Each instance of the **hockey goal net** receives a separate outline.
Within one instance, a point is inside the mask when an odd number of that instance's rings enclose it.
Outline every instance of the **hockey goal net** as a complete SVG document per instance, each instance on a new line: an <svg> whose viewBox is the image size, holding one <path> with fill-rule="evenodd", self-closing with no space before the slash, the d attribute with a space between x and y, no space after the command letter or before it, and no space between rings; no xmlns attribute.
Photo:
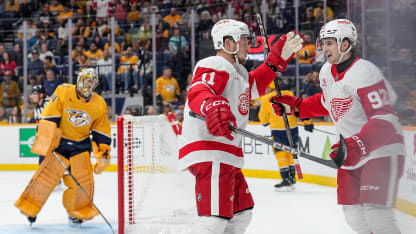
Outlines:
<svg viewBox="0 0 416 234"><path fill-rule="evenodd" d="M158 116L142 116L138 117L120 116L117 121L118 192L119 208L118 212L119 218L119 233L174 234L190 233L190 227L196 215L194 192L194 178L188 171L176 171L178 153L176 144L177 138L171 125L164 115Z"/></svg>

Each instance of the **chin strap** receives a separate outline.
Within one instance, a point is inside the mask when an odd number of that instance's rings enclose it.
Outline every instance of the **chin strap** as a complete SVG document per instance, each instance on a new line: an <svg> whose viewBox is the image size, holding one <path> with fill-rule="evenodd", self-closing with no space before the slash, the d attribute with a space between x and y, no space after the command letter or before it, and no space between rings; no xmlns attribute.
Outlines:
<svg viewBox="0 0 416 234"><path fill-rule="evenodd" d="M351 44L348 49L344 52L341 52L340 48L341 44L339 42L338 44L338 52L340 53L340 57L336 63L334 64L339 64L342 60L343 56L349 52L352 48Z"/></svg>

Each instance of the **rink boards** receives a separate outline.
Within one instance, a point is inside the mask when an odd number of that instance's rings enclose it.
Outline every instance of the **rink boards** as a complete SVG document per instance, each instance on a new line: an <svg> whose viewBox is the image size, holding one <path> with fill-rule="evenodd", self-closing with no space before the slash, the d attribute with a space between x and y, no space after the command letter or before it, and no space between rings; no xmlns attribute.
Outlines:
<svg viewBox="0 0 416 234"><path fill-rule="evenodd" d="M17 125L8 125L0 126L0 136L2 140L0 142L0 170L37 170L38 157L30 152L30 147L33 142L35 133L35 125L31 124L21 124ZM398 209L416 217L416 127L404 127L403 132L405 137L406 151L407 152L405 170L400 182L399 193L397 204ZM243 149L245 156L245 164L243 172L247 176L261 178L279 178L277 163L271 147L257 141L245 137L243 144ZM301 150L318 157L327 159L331 145L338 141L338 136L325 133L318 131L311 133L304 131L303 127L299 127L300 145ZM301 158L300 161L304 176L303 182L325 185L335 187L336 185L336 170L322 166L313 162ZM116 171L117 156L116 134L116 126L112 125L112 145L111 160L112 164L107 170L112 171ZM247 130L263 136L270 136L270 132L269 128L256 123L252 123L248 125ZM335 129L332 124L324 123L318 123L314 125L316 129L328 132L335 133Z"/></svg>

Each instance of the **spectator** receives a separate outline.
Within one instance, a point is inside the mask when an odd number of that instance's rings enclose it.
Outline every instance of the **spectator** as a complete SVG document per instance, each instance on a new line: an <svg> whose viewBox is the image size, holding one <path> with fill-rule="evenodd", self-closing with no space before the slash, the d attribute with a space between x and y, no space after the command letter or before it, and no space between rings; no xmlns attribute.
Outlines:
<svg viewBox="0 0 416 234"><path fill-rule="evenodd" d="M11 17L14 18L18 16L20 6L18 1L14 0L8 0L5 7L5 10L7 14L7 17Z"/></svg>
<svg viewBox="0 0 416 234"><path fill-rule="evenodd" d="M19 66L23 66L23 58L22 49L20 44L16 43L13 48L13 52L10 55L10 60L15 61L16 65ZM17 75L21 75L23 74L19 74Z"/></svg>
<svg viewBox="0 0 416 234"><path fill-rule="evenodd" d="M114 16L116 20L117 20L119 25L121 25L122 28L126 28L125 27L127 23L126 16L127 18L127 2L122 0L116 0L115 9L115 14Z"/></svg>
<svg viewBox="0 0 416 234"><path fill-rule="evenodd" d="M70 10L69 6L65 5L64 6L62 13L61 11L57 18L57 20L64 20L68 19L72 17L74 13L71 11Z"/></svg>
<svg viewBox="0 0 416 234"><path fill-rule="evenodd" d="M50 13L49 5L48 4L44 4L42 7L39 20L42 22L42 21L49 20L54 20L54 16L53 18L51 11Z"/></svg>
<svg viewBox="0 0 416 234"><path fill-rule="evenodd" d="M12 73L9 69L4 72L4 81L1 83L0 88L0 106L4 107L5 108L10 108L18 105L18 104L20 97L20 90L18 85L17 82L13 81L12 78Z"/></svg>
<svg viewBox="0 0 416 234"><path fill-rule="evenodd" d="M43 63L39 58L39 52L36 50L32 50L32 57L28 64L28 74L32 75L36 75L39 79L39 76L44 74L44 68Z"/></svg>
<svg viewBox="0 0 416 234"><path fill-rule="evenodd" d="M58 28L58 39L67 40L68 38L68 32L66 24L66 20L59 20L58 23L59 27Z"/></svg>
<svg viewBox="0 0 416 234"><path fill-rule="evenodd" d="M314 60L316 49L315 43L312 42L312 37L310 33L305 33L303 34L304 44L305 46L298 52L299 54L299 63L305 63L309 64L313 62Z"/></svg>
<svg viewBox="0 0 416 234"><path fill-rule="evenodd" d="M156 49L159 51L163 51L168 50L169 36L169 32L165 27L163 22L159 22L156 28Z"/></svg>
<svg viewBox="0 0 416 234"><path fill-rule="evenodd" d="M58 74L58 70L54 63L52 62L53 58L50 56L46 56L44 60L44 71L45 75L49 70L51 70L55 73L53 74Z"/></svg>
<svg viewBox="0 0 416 234"><path fill-rule="evenodd" d="M107 36L107 41L104 46L104 50L108 50L111 56L111 48L112 42L111 37L111 33L108 33ZM120 45L116 42L114 46L115 46L115 51L116 53L120 53Z"/></svg>
<svg viewBox="0 0 416 234"><path fill-rule="evenodd" d="M164 101L165 102L176 103L178 100L180 93L179 85L178 84L177 80L173 77L172 76L172 69L169 67L164 67L163 70L163 75L156 80L156 93L157 99L160 103Z"/></svg>
<svg viewBox="0 0 416 234"><path fill-rule="evenodd" d="M47 56L51 57L52 60L51 60L54 65L55 63L54 58L53 60L54 55L48 48L47 44L46 43L42 43L40 47L39 59L43 62L45 62L44 60Z"/></svg>
<svg viewBox="0 0 416 234"><path fill-rule="evenodd" d="M57 17L64 9L63 5L57 0L52 0L51 6L50 4L49 6L49 10L51 15L55 17Z"/></svg>
<svg viewBox="0 0 416 234"><path fill-rule="evenodd" d="M105 93L109 93L112 88L112 58L110 57L110 53L108 50L104 50L103 54L103 58L97 61L97 74L98 74L103 85L103 90Z"/></svg>
<svg viewBox="0 0 416 234"><path fill-rule="evenodd" d="M170 13L162 19L165 21L172 27L173 27L174 23L180 23L181 21L181 15L178 14L176 9L177 8L174 7L170 8Z"/></svg>
<svg viewBox="0 0 416 234"><path fill-rule="evenodd" d="M27 90L29 94L32 93L33 87L37 85L38 85L37 78L36 76L32 75L30 77L29 75L28 82Z"/></svg>
<svg viewBox="0 0 416 234"><path fill-rule="evenodd" d="M44 81L43 86L45 88L46 96L47 97L49 98L53 93L59 84L60 85L62 82L58 79L56 79L55 74L52 70L48 70L46 74L46 80Z"/></svg>
<svg viewBox="0 0 416 234"><path fill-rule="evenodd" d="M82 56L85 52L85 51L82 45L81 44L77 44L75 48L72 52L72 57L75 61L79 61L81 54Z"/></svg>
<svg viewBox="0 0 416 234"><path fill-rule="evenodd" d="M98 60L103 58L103 51L97 47L96 43L91 41L90 48L88 51L84 52L84 55L90 60L92 64L96 64L96 63Z"/></svg>
<svg viewBox="0 0 416 234"><path fill-rule="evenodd" d="M41 31L40 29L36 29L35 32L34 36L31 37L28 41L28 48L36 48L38 44L41 39Z"/></svg>
<svg viewBox="0 0 416 234"><path fill-rule="evenodd" d="M88 67L92 66L92 62L89 60L85 54L81 54L79 57L79 58L76 62L78 66L79 70L81 70Z"/></svg>
<svg viewBox="0 0 416 234"><path fill-rule="evenodd" d="M278 4L273 1L268 1L268 12L267 17L268 15L267 26L267 31L270 33L276 33L281 32L284 28L284 27L287 22L288 21L284 18L283 11L278 5Z"/></svg>
<svg viewBox="0 0 416 234"><path fill-rule="evenodd" d="M152 35L151 25L148 23L144 23L142 28L140 29L139 34L139 46L144 50L150 50Z"/></svg>
<svg viewBox="0 0 416 234"><path fill-rule="evenodd" d="M148 88L152 86L152 82L153 66L152 58L150 53L145 52L143 55L143 57L142 61L140 61L138 65L139 75L139 79L144 82L144 87L142 88Z"/></svg>
<svg viewBox="0 0 416 234"><path fill-rule="evenodd" d="M82 37L86 38L90 36L91 32L91 29L88 24L84 24L84 22L82 18L78 18L76 23L75 23L74 27L72 31L72 35L77 38ZM62 21L64 21L63 19Z"/></svg>
<svg viewBox="0 0 416 234"><path fill-rule="evenodd" d="M140 11L139 13L140 7L138 6L133 8L132 8L130 12L127 14L126 19L128 24L134 25L140 21L141 16L140 15Z"/></svg>
<svg viewBox="0 0 416 234"><path fill-rule="evenodd" d="M324 13L323 6L323 0L319 1L314 9L314 10L313 14L314 16L318 22L323 22ZM332 9L328 6L327 7L326 11L327 17L327 21L329 21L333 19L334 18L334 14Z"/></svg>
<svg viewBox="0 0 416 234"><path fill-rule="evenodd" d="M97 34L93 37L93 42L95 43L98 48L98 49L103 50L104 48L104 42L101 36ZM110 33L105 33L105 35L109 34Z"/></svg>
<svg viewBox="0 0 416 234"><path fill-rule="evenodd" d="M2 60L0 63L0 76L7 70L11 72L12 76L15 76L17 73L17 67L15 61L11 60L10 56L9 56L8 52L3 52L2 55Z"/></svg>
<svg viewBox="0 0 416 234"><path fill-rule="evenodd" d="M8 122L9 124L13 124L22 123L22 115L21 110L18 106L14 106L11 110L10 115L8 117Z"/></svg>
<svg viewBox="0 0 416 234"><path fill-rule="evenodd" d="M313 71L312 74L312 79L313 85L308 86L307 90L306 88L305 90L305 94L309 97L313 96L314 94L321 93L322 90L320 86L319 76L319 72L317 71Z"/></svg>
<svg viewBox="0 0 416 234"><path fill-rule="evenodd" d="M189 46L188 42L184 36L180 35L180 31L179 27L175 27L174 30L173 35L169 40L169 49L176 59L181 51L181 55L186 56L188 55L189 50Z"/></svg>
<svg viewBox="0 0 416 234"><path fill-rule="evenodd" d="M133 54L133 50L131 46L129 46L126 51L125 51L123 56L121 56L120 60L120 64L117 72L119 76L120 76L124 83L123 91L128 94L129 84L132 89L137 89L139 85L138 82L138 76L131 73L133 72L132 66L135 66L139 61L139 59L137 55ZM133 85L129 82L131 77L132 76L133 76L135 84Z"/></svg>
<svg viewBox="0 0 416 234"><path fill-rule="evenodd" d="M91 7L95 12L96 10L96 17L101 18L106 18L112 14L113 6L113 1L111 0L93 0L93 2Z"/></svg>
<svg viewBox="0 0 416 234"><path fill-rule="evenodd" d="M5 109L2 107L0 107L0 125L4 125L8 124L7 114Z"/></svg>
<svg viewBox="0 0 416 234"><path fill-rule="evenodd" d="M316 22L316 18L314 15L314 8L312 7L307 7L304 14L303 15L301 21L301 26L302 30L309 30L315 32L317 31L318 27Z"/></svg>

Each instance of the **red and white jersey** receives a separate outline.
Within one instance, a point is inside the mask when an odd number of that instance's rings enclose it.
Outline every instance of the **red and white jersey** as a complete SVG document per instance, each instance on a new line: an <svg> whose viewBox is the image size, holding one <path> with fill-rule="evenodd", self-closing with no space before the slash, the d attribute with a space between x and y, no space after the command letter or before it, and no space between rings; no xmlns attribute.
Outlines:
<svg viewBox="0 0 416 234"><path fill-rule="evenodd" d="M397 97L393 90L378 68L372 63L364 59L356 58L353 62L351 66L341 73L337 73L336 65L332 65L327 62L322 67L320 73L320 85L322 89L321 102L334 122L337 132L347 138L358 133L369 148L369 155L365 157L356 165L352 167L341 167L345 169L354 169L360 167L369 160L374 158L390 156L405 155L403 143L402 129L399 120L398 116L393 107Z"/></svg>
<svg viewBox="0 0 416 234"><path fill-rule="evenodd" d="M179 138L179 159L178 168L182 170L196 163L210 161L223 163L237 167L242 168L244 163L242 145L242 135L234 135L234 139L231 141L224 137L213 136L208 132L205 121L196 118L189 115L190 111L201 115L201 105L203 101L212 96L220 95L226 98L230 104L230 108L236 119L237 128L245 128L248 122L249 104L249 100L259 97L259 95L264 95L265 90L274 78L276 74L268 67L264 64L255 70L249 73L243 65L239 64L232 64L224 58L220 56L212 56L199 61L196 65L185 106L184 120L182 126L182 134Z"/></svg>
<svg viewBox="0 0 416 234"><path fill-rule="evenodd" d="M95 0L93 3L92 8L96 10L96 16L101 18L105 18L112 14L113 2L113 0Z"/></svg>

